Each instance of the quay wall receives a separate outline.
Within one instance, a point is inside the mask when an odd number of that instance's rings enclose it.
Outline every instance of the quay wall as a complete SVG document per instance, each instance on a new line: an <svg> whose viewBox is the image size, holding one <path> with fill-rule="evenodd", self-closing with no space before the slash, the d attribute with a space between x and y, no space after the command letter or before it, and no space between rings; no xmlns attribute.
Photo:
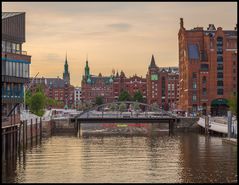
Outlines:
<svg viewBox="0 0 239 185"><path fill-rule="evenodd" d="M197 121L200 119L196 117L196 118L187 117L183 117L179 119L178 122L174 124L174 131L181 131L185 132L190 131L199 131L199 127L197 123Z"/></svg>
<svg viewBox="0 0 239 185"><path fill-rule="evenodd" d="M29 146L32 146L37 144L40 143L43 137L47 137L51 136L52 132L52 121L50 120L46 121L42 121L42 119L40 118L35 118L37 119L33 119L22 121L18 124L13 125L6 127L2 127L2 159L7 159L11 158L17 154L21 149L25 149Z"/></svg>

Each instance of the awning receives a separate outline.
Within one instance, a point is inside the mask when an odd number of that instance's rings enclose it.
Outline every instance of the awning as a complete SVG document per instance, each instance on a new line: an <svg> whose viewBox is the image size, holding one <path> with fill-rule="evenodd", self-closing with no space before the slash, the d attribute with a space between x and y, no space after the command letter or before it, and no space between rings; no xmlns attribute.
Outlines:
<svg viewBox="0 0 239 185"><path fill-rule="evenodd" d="M228 105L228 100L223 98L218 98L220 99L215 99L211 102L211 106L225 105L229 106Z"/></svg>

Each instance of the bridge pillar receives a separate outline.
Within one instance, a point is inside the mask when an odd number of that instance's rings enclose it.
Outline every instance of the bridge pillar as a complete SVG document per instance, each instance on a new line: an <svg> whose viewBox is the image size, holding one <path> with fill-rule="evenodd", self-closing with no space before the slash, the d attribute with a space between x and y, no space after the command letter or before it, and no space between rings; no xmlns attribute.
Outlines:
<svg viewBox="0 0 239 185"><path fill-rule="evenodd" d="M78 138L82 136L81 127L80 122L77 121L77 136Z"/></svg>
<svg viewBox="0 0 239 185"><path fill-rule="evenodd" d="M170 119L169 122L169 135L173 134L173 128L174 124L173 120Z"/></svg>

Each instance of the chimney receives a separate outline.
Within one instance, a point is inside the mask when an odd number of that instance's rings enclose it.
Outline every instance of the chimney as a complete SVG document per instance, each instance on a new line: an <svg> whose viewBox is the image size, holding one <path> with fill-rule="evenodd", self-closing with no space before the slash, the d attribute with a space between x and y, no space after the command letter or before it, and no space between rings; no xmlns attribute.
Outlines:
<svg viewBox="0 0 239 185"><path fill-rule="evenodd" d="M180 18L180 28L184 28L184 25L183 18Z"/></svg>
<svg viewBox="0 0 239 185"><path fill-rule="evenodd" d="M215 26L213 25L215 24L209 24L208 28L207 29L207 30L212 31L216 30Z"/></svg>

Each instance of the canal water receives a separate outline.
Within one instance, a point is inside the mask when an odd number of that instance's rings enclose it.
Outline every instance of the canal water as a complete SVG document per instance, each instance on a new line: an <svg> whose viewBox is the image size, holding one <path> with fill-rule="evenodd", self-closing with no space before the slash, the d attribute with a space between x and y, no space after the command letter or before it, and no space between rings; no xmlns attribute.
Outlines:
<svg viewBox="0 0 239 185"><path fill-rule="evenodd" d="M103 136L90 136L78 138L73 134L56 135L44 140L39 144L30 148L21 151L15 160L7 161L3 161L2 172L2 182L25 183L38 183L54 182L59 183L63 182L82 183L95 182L110 183L127 182L172 183L194 183L198 182L202 183L213 182L237 182L237 147L229 144L223 143L220 137L209 136L209 137L196 133L179 133L169 136L167 132L159 132L144 136Z"/></svg>

